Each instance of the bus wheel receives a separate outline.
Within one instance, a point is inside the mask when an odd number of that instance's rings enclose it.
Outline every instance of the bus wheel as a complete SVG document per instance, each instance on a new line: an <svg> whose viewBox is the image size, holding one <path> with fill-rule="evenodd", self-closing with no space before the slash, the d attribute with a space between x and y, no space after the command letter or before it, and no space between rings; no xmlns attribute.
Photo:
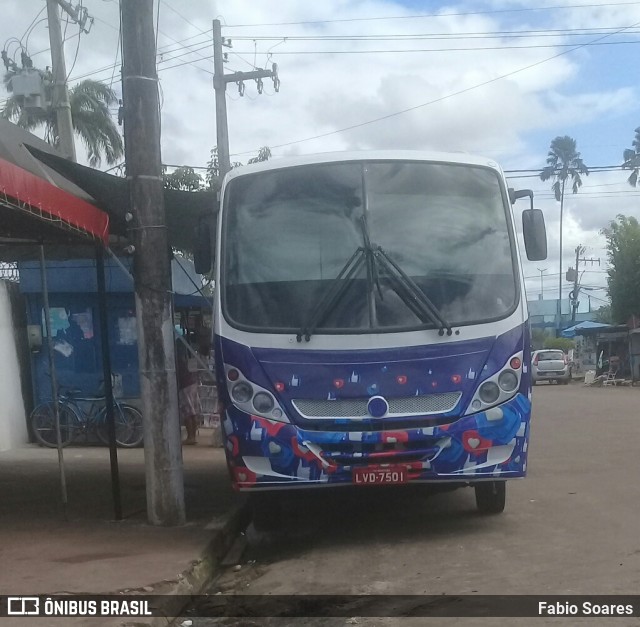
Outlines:
<svg viewBox="0 0 640 627"><path fill-rule="evenodd" d="M506 481L492 481L479 483L474 486L477 507L480 513L485 514L495 514L502 513L505 507L506 497Z"/></svg>

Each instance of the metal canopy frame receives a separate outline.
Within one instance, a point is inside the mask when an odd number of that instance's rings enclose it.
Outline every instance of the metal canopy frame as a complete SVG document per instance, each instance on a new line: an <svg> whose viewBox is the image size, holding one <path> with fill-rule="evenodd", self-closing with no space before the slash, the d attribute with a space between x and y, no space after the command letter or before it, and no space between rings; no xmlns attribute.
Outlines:
<svg viewBox="0 0 640 627"><path fill-rule="evenodd" d="M18 261L26 250L32 258L39 253L41 269L43 295L52 381L52 397L55 405L61 497L66 519L67 515L67 501L66 480L63 451L60 440L57 382L53 352L46 272L45 247L59 247L57 255L68 256L88 246L95 248L103 361L103 370L107 415L114 515L116 520L122 520L122 507L115 435L114 406L108 336L103 255L109 240L109 216L89 202L22 167L0 157L0 244L5 249L2 258L7 261Z"/></svg>

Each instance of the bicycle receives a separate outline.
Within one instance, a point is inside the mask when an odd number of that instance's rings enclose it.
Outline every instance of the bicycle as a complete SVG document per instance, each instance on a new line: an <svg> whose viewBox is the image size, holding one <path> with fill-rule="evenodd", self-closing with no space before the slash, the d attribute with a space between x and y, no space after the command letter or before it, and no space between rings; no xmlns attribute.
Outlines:
<svg viewBox="0 0 640 627"><path fill-rule="evenodd" d="M59 394L58 407L61 445L64 447L75 441L82 434L88 436L93 430L103 444L109 444L109 433L104 394L84 395L78 390L70 389ZM143 441L142 415L136 408L114 399L114 416L117 446L128 448L138 447ZM45 447L54 448L58 447L56 429L55 406L54 401L48 401L36 407L31 414L30 419L32 431L38 443ZM82 408L87 403L87 409Z"/></svg>

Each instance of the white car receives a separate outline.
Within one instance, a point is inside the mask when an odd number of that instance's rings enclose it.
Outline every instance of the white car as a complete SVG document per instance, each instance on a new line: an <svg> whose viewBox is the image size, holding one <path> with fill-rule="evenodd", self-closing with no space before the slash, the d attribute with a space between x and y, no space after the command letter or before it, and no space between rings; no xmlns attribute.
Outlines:
<svg viewBox="0 0 640 627"><path fill-rule="evenodd" d="M556 349L544 349L542 350L534 351L532 355L532 382L534 386L540 381L545 381L568 384L572 377L571 367L568 357L562 350Z"/></svg>

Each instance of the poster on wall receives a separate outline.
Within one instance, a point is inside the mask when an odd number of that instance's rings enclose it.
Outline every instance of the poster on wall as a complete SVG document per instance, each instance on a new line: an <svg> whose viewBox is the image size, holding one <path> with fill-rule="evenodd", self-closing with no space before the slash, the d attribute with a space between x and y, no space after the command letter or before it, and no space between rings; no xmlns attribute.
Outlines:
<svg viewBox="0 0 640 627"><path fill-rule="evenodd" d="M118 317L118 335L117 344L126 346L135 345L137 341L137 329L135 316Z"/></svg>

